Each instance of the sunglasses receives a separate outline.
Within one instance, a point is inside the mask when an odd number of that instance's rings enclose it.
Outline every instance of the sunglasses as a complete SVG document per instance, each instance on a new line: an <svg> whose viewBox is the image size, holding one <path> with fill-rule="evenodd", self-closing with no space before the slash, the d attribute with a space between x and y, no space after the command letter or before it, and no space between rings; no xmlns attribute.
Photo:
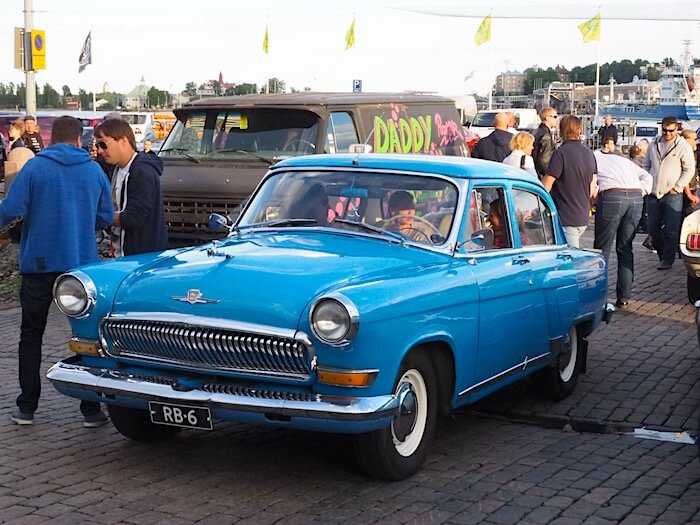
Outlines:
<svg viewBox="0 0 700 525"><path fill-rule="evenodd" d="M103 150L106 150L109 144L115 140L113 139L108 142L104 141L105 140L97 141L95 144L96 147Z"/></svg>
<svg viewBox="0 0 700 525"><path fill-rule="evenodd" d="M670 129L662 128L662 133L672 133L676 132L676 129Z"/></svg>

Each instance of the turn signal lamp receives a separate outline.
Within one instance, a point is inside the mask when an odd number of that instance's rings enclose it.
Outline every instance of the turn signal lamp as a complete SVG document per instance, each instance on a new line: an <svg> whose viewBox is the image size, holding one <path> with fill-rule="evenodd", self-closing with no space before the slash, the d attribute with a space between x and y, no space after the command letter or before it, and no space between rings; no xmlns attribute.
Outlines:
<svg viewBox="0 0 700 525"><path fill-rule="evenodd" d="M688 235L686 245L687 249L693 251L700 251L700 233L692 233Z"/></svg>
<svg viewBox="0 0 700 525"><path fill-rule="evenodd" d="M319 369L317 373L319 382L331 385L341 386L364 387L372 384L377 373L376 371L347 371L349 372L334 371Z"/></svg>
<svg viewBox="0 0 700 525"><path fill-rule="evenodd" d="M100 354L99 348L96 341L87 340L83 340L75 338L71 338L68 342L68 346L69 350L79 354L99 356Z"/></svg>

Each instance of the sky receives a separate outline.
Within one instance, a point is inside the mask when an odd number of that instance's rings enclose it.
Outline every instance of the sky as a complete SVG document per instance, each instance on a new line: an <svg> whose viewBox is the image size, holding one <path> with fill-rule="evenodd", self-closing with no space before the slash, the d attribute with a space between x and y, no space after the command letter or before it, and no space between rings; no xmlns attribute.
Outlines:
<svg viewBox="0 0 700 525"><path fill-rule="evenodd" d="M505 70L522 70L535 65L545 68L560 65L570 68L595 63L600 52L600 62L641 58L658 61L670 56L679 61L685 40L691 40L691 56L700 57L700 0L658 0L640 4L639 0L607 0L602 7L590 1L516 0L258 0L252 1L230 0L121 0L113 2L87 2L83 0L33 0L34 28L46 31L47 69L36 72L37 85L51 84L59 93L64 84L72 89L101 90L106 81L113 92L128 92L144 77L147 84L172 92L180 92L188 81L200 84L222 73L226 82L263 84L265 78L278 77L290 88L323 91L352 91L353 78L362 80L363 91L421 91L453 96L474 93L485 95L496 74ZM3 0L0 35L0 82L24 82L24 73L13 68L13 27L24 26L24 0ZM600 50L597 42L584 43L577 26L600 11L602 18ZM477 47L473 37L483 17L492 14L492 41ZM92 64L78 75L78 59L85 37L92 30ZM355 46L345 51L345 35L354 17L355 21ZM263 53L262 44L266 24L269 32L269 54Z"/></svg>

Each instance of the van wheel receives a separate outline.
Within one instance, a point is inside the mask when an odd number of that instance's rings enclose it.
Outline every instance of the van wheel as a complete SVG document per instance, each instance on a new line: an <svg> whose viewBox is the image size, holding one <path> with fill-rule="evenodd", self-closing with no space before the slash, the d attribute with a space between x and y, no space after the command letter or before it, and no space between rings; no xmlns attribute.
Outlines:
<svg viewBox="0 0 700 525"><path fill-rule="evenodd" d="M565 398L573 392L583 364L584 355L583 348L583 340L576 326L572 326L568 332L564 350L559 356L556 365L547 367L533 374L533 386L539 394L549 399L557 401Z"/></svg>
<svg viewBox="0 0 700 525"><path fill-rule="evenodd" d="M438 391L433 365L425 354L419 353L408 357L403 364L394 391L399 399L400 406L390 426L368 433L354 436L354 448L356 459L361 468L371 477L388 480L399 480L407 478L419 470L428 452L434 433L437 419Z"/></svg>
<svg viewBox="0 0 700 525"><path fill-rule="evenodd" d="M111 421L119 433L130 439L141 442L157 442L165 440L177 434L181 429L178 427L154 424L150 419L149 411L145 410L137 409L108 404L107 407Z"/></svg>

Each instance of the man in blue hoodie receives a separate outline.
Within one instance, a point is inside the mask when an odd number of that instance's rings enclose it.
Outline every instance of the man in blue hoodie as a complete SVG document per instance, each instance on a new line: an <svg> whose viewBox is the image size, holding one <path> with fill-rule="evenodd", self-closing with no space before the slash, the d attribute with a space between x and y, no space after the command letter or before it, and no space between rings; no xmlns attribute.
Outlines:
<svg viewBox="0 0 700 525"><path fill-rule="evenodd" d="M15 178L6 198L0 202L0 225L4 225L17 218L23 218L19 258L19 269L22 276L20 299L22 310L21 333L19 347L19 379L21 392L17 399L17 408L10 418L19 425L31 425L38 405L41 386L40 377L41 347L49 309L53 298L52 289L56 278L65 271L98 260L95 228L110 225L114 213L109 183L101 169L81 147L82 126L79 120L65 116L55 119L52 128L52 146L42 150L33 159L29 160ZM85 427L98 427L108 420L101 411L98 403L81 401Z"/></svg>
<svg viewBox="0 0 700 525"><path fill-rule="evenodd" d="M136 141L131 127L126 121L119 119L106 119L95 128L96 145L99 157L110 165L114 166L111 179L115 210L112 241L113 255L117 257L168 249L168 242L160 180L163 169L162 159L158 156L136 151Z"/></svg>

